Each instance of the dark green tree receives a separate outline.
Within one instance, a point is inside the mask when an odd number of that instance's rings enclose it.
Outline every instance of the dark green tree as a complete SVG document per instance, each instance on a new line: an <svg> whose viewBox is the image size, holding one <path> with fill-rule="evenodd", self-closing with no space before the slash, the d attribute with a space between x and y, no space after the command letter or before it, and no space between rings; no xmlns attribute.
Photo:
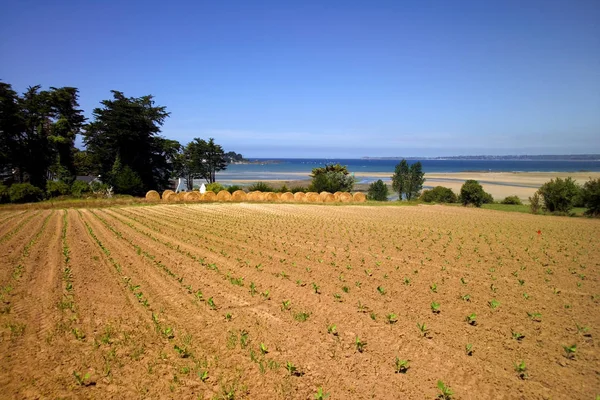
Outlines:
<svg viewBox="0 0 600 400"><path fill-rule="evenodd" d="M425 182L424 173L422 170L422 166L420 162L416 162L411 165L409 169L409 173L408 186L406 190L406 197L408 201L418 198L423 187L423 183Z"/></svg>
<svg viewBox="0 0 600 400"><path fill-rule="evenodd" d="M215 143L213 137L206 141L204 139L194 138L194 140L187 145L184 153L187 153L186 158L189 162L189 170L191 175L196 179L200 178L205 179L207 183L214 183L216 180L216 172L227 169L227 163L223 147Z"/></svg>
<svg viewBox="0 0 600 400"><path fill-rule="evenodd" d="M6 83L0 82L0 174L10 173L12 169L18 167L19 140L24 128L18 94L13 90L11 85Z"/></svg>
<svg viewBox="0 0 600 400"><path fill-rule="evenodd" d="M543 200L545 211L554 212L568 213L573 207L573 202L578 195L579 195L580 189L576 182L571 177L567 177L566 179L557 178L545 183L538 191Z"/></svg>
<svg viewBox="0 0 600 400"><path fill-rule="evenodd" d="M346 167L339 164L326 164L325 167L313 168L311 175L312 181L309 190L315 192L322 192L324 191L332 193L339 192L350 192L354 186L355 180Z"/></svg>
<svg viewBox="0 0 600 400"><path fill-rule="evenodd" d="M398 193L400 202L403 198L403 196L407 191L410 184L410 172L408 163L404 158L400 163L396 165L394 173L392 177L392 187L394 191Z"/></svg>
<svg viewBox="0 0 600 400"><path fill-rule="evenodd" d="M600 178L595 179L591 179L584 184L581 192L582 200L584 205L587 209L585 212L586 215L597 217L600 216Z"/></svg>
<svg viewBox="0 0 600 400"><path fill-rule="evenodd" d="M466 180L462 186L460 192L460 198L463 205L465 206L469 204L475 205L477 207L481 207L484 201L485 196L485 192L479 182L475 180Z"/></svg>
<svg viewBox="0 0 600 400"><path fill-rule="evenodd" d="M94 120L85 127L84 140L89 157L96 167L96 172L100 174L103 181L116 187L115 176L110 173L118 156L123 170L127 167L142 181L141 192L152 189L161 190L169 186L169 181L174 167L173 162L173 141L168 141L159 135L161 126L169 115L164 106L155 106L153 97L149 95L137 98L133 97L125 97L122 92L112 91L113 99L101 101L102 106L93 110Z"/></svg>
<svg viewBox="0 0 600 400"><path fill-rule="evenodd" d="M382 201L387 201L388 193L388 188L386 184L380 179L369 185L368 192L367 196L369 200Z"/></svg>
<svg viewBox="0 0 600 400"><path fill-rule="evenodd" d="M455 193L449 188L444 187L440 186L437 186L432 189L423 191L420 199L425 202L450 203L455 203L458 201Z"/></svg>

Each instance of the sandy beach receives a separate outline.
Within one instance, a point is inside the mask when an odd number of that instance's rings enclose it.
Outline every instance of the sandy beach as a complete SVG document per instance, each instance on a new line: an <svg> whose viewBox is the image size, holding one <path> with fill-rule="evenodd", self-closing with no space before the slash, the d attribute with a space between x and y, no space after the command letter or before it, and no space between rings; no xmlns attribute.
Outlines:
<svg viewBox="0 0 600 400"><path fill-rule="evenodd" d="M473 179L479 181L485 191L491 194L497 201L514 194L525 201L543 184L556 177L564 178L571 177L581 185L590 179L600 178L600 172L460 172L458 173L437 173L425 174L426 180L424 186L430 187L441 186L447 187L458 193L462 185L466 180ZM268 181L275 187L279 187L284 184L288 187L301 185L305 186L310 183L310 179L306 173L295 173L297 180L281 179L272 179ZM370 172L366 173L355 173L355 177L359 180L365 177L390 178L392 174L383 172ZM256 182L255 180L236 180L232 182L244 185ZM357 184L355 189L365 191L368 186L367 184ZM284 174L289 177L290 172Z"/></svg>

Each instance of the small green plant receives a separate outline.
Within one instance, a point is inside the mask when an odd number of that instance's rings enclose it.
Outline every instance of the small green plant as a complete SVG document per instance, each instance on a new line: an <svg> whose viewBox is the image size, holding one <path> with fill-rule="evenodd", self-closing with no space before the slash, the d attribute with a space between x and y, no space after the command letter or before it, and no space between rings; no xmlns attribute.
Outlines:
<svg viewBox="0 0 600 400"><path fill-rule="evenodd" d="M342 288L343 292L348 293L349 293L349 287L347 286L343 286Z"/></svg>
<svg viewBox="0 0 600 400"><path fill-rule="evenodd" d="M525 363L522 359L519 364L515 363L514 365L514 368L517 373L520 379L526 379L528 375L527 374L527 368Z"/></svg>
<svg viewBox="0 0 600 400"><path fill-rule="evenodd" d="M390 313L386 315L387 319L389 324L393 324L397 322L397 315L393 313Z"/></svg>
<svg viewBox="0 0 600 400"><path fill-rule="evenodd" d="M251 296L253 296L257 293L256 286L254 282L251 282L250 284L250 288L249 293L250 291Z"/></svg>
<svg viewBox="0 0 600 400"><path fill-rule="evenodd" d="M526 293L523 293L523 297L527 300L531 297Z"/></svg>
<svg viewBox="0 0 600 400"><path fill-rule="evenodd" d="M411 284L411 280L409 278L405 277L404 278L404 282L403 280L404 285L408 285L407 286Z"/></svg>
<svg viewBox="0 0 600 400"><path fill-rule="evenodd" d="M211 309L215 310L217 307L212 297L210 297L207 301L207 303Z"/></svg>
<svg viewBox="0 0 600 400"><path fill-rule="evenodd" d="M260 345L260 350L263 355L267 354L269 351L267 347L264 343L261 342Z"/></svg>
<svg viewBox="0 0 600 400"><path fill-rule="evenodd" d="M564 348L566 358L571 359L575 359L576 348L577 348L576 344L574 344L570 346L563 346L563 350Z"/></svg>
<svg viewBox="0 0 600 400"><path fill-rule="evenodd" d="M198 376L202 382L206 382L207 381L209 377L208 374L208 370L197 371Z"/></svg>
<svg viewBox="0 0 600 400"><path fill-rule="evenodd" d="M337 326L334 324L330 324L329 326L328 324L327 331L328 333L333 335L336 336L338 335Z"/></svg>
<svg viewBox="0 0 600 400"><path fill-rule="evenodd" d="M525 335L521 333L511 330L511 332L512 338L520 342L521 341L525 338Z"/></svg>
<svg viewBox="0 0 600 400"><path fill-rule="evenodd" d="M437 386L441 393L438 395L438 399L449 400L451 400L454 393L453 390L442 381L438 379Z"/></svg>
<svg viewBox="0 0 600 400"><path fill-rule="evenodd" d="M462 296L461 295L461 299L465 301L470 302L471 298L470 294L466 294Z"/></svg>
<svg viewBox="0 0 600 400"><path fill-rule="evenodd" d="M474 351L473 348L473 344L469 343L465 345L465 351L468 356L472 356Z"/></svg>
<svg viewBox="0 0 600 400"><path fill-rule="evenodd" d="M437 293L437 285L438 284L434 283L430 286L430 290L434 293Z"/></svg>
<svg viewBox="0 0 600 400"><path fill-rule="evenodd" d="M541 322L542 314L538 312L533 313L527 312L528 317L533 321L537 322Z"/></svg>
<svg viewBox="0 0 600 400"><path fill-rule="evenodd" d="M439 314L440 312L440 304L436 302L432 302L430 305L431 309L434 314Z"/></svg>
<svg viewBox="0 0 600 400"><path fill-rule="evenodd" d="M470 325L475 326L477 325L476 316L476 314L474 313L470 313L466 318L466 320Z"/></svg>
<svg viewBox="0 0 600 400"><path fill-rule="evenodd" d="M585 326L581 326L577 323L576 322L577 333L579 334L583 334L583 336L590 337L592 336L590 332L589 333L589 328Z"/></svg>
<svg viewBox="0 0 600 400"><path fill-rule="evenodd" d="M322 387L320 387L317 389L317 393L314 395L314 399L317 400L324 400L328 398L329 398L329 393L326 393L324 392Z"/></svg>
<svg viewBox="0 0 600 400"><path fill-rule="evenodd" d="M291 376L301 376L302 374L297 368L294 364L289 361L287 361L286 364L286 368Z"/></svg>
<svg viewBox="0 0 600 400"><path fill-rule="evenodd" d="M226 321L231 321L232 317L232 314L230 313L226 313L225 316Z"/></svg>
<svg viewBox="0 0 600 400"><path fill-rule="evenodd" d="M381 295L385 295L386 294L386 290L381 286L379 286L378 285L377 290Z"/></svg>
<svg viewBox="0 0 600 400"><path fill-rule="evenodd" d="M370 318L374 321L376 321L377 316L375 312L371 312L370 314Z"/></svg>
<svg viewBox="0 0 600 400"><path fill-rule="evenodd" d="M367 344L366 342L361 340L358 336L356 336L355 341L356 348L358 352L362 353L363 352L365 347Z"/></svg>
<svg viewBox="0 0 600 400"><path fill-rule="evenodd" d="M295 314L294 315L294 319L300 322L304 322L310 317L310 313L306 312L299 312Z"/></svg>
<svg viewBox="0 0 600 400"><path fill-rule="evenodd" d="M425 337L428 335L429 331L429 329L427 328L425 323L419 324L417 321L417 326L422 336Z"/></svg>
<svg viewBox="0 0 600 400"><path fill-rule="evenodd" d="M178 353L181 358L186 358L190 357L191 353L190 352L187 348L186 346L181 347L177 345L174 345L174 350Z"/></svg>
<svg viewBox="0 0 600 400"><path fill-rule="evenodd" d="M500 304L500 302L495 299L491 299L493 300L488 301L488 304L491 309L496 309Z"/></svg>
<svg viewBox="0 0 600 400"><path fill-rule="evenodd" d="M398 358L400 357L396 357L395 360L395 372L398 373L406 373L410 367L409 362L409 360L402 360Z"/></svg>
<svg viewBox="0 0 600 400"><path fill-rule="evenodd" d="M313 289L316 294L320 294L320 288L317 284L313 282L312 285Z"/></svg>
<svg viewBox="0 0 600 400"><path fill-rule="evenodd" d="M287 310L289 310L291 306L291 301L289 300L286 300L282 301L282 311Z"/></svg>
<svg viewBox="0 0 600 400"><path fill-rule="evenodd" d="M90 380L91 376L89 372L84 374L83 376L78 372L77 371L73 371L73 375L78 385L83 386L89 386L95 384L91 381Z"/></svg>
<svg viewBox="0 0 600 400"><path fill-rule="evenodd" d="M249 336L249 335L248 331L244 330L243 329L240 333L240 343L242 348L246 348L248 344Z"/></svg>

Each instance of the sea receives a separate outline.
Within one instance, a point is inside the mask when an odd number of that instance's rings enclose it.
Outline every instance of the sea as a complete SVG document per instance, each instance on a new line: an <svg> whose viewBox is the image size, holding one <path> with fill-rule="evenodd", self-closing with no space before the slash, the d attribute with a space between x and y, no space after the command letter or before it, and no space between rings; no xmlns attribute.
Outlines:
<svg viewBox="0 0 600 400"><path fill-rule="evenodd" d="M224 184L231 184L238 180L257 181L280 180L299 180L310 179L309 175L313 168L321 167L329 163L338 163L346 166L351 173L361 173L357 183L370 183L378 179L391 180L375 176L369 176L369 173L390 173L390 178L400 160L378 159L331 159L309 158L271 158L269 159L251 159L252 163L244 164L229 164L226 170L217 172L216 176L218 181ZM425 173L482 172L600 172L600 161L587 160L583 161L567 160L550 160L546 161L538 160L488 160L424 159L426 160L408 160L409 164L420 161Z"/></svg>

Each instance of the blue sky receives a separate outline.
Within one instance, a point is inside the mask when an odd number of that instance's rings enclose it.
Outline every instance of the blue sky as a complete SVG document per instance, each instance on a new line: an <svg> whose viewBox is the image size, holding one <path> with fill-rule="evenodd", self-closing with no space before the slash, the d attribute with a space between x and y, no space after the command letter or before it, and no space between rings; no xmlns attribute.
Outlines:
<svg viewBox="0 0 600 400"><path fill-rule="evenodd" d="M88 116L114 88L130 96L154 95L157 104L166 106L171 115L163 129L163 135L186 143L194 137L213 137L225 148L252 157L336 157L486 154L537 154L600 153L600 0L532 1L258 1L32 1L4 2L0 38L0 78L22 93L28 85L79 87L81 95L80 103Z"/></svg>

